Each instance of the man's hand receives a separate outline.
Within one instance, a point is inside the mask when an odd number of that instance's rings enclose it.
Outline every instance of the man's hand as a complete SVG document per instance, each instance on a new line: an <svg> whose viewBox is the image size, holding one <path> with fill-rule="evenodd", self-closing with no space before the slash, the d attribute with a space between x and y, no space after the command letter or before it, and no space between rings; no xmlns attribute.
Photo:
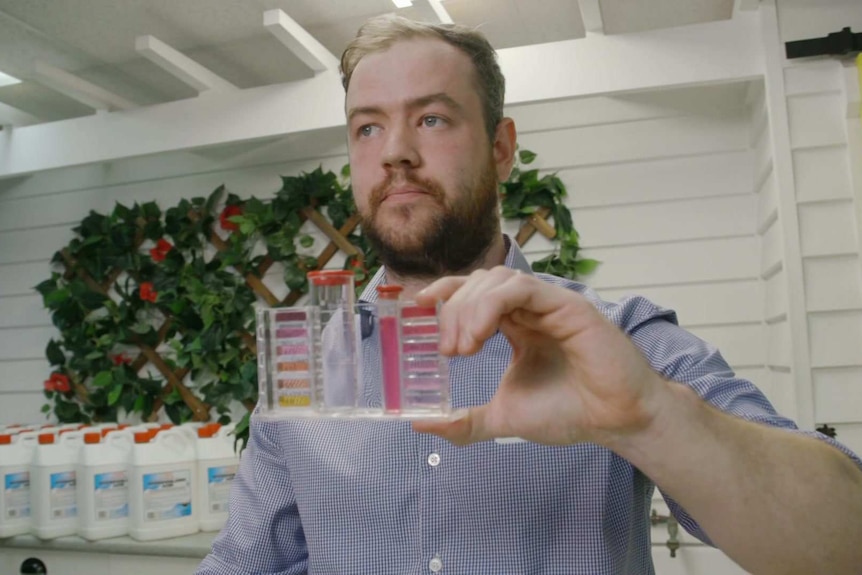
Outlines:
<svg viewBox="0 0 862 575"><path fill-rule="evenodd" d="M646 430L656 421L670 384L653 371L641 353L617 327L612 324L579 294L504 267L480 270L467 277L449 277L438 280L417 295L417 303L429 305L440 299L445 302L441 310L441 352L447 355L472 355L499 329L506 336L513 349L513 358L490 404L470 409L466 416L452 422L415 422L415 431L437 434L457 444L466 444L498 437L518 436L531 441L547 444L569 444L587 441L609 446L632 434Z"/></svg>

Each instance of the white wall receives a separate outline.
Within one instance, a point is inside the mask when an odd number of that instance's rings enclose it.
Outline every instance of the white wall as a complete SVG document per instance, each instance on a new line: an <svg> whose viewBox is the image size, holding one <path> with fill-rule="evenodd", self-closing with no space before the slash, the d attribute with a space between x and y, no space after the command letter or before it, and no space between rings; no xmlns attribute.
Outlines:
<svg viewBox="0 0 862 575"><path fill-rule="evenodd" d="M599 98L515 107L510 111L519 126L521 146L538 153L537 167L558 171L570 192L569 203L587 255L604 261L589 283L610 300L628 293L641 293L678 310L683 325L721 347L729 361L745 375L762 381L766 356L756 223L756 199L745 85L613 98ZM285 152L285 144L270 144L250 153L247 146L201 154L181 154L41 173L27 179L0 182L0 365L5 376L0 382L0 422L40 419L41 383L50 372L43 356L45 344L55 332L32 287L48 276L50 255L71 238L71 229L89 210L110 211L114 203L156 200L165 208L182 196L205 195L223 182L235 194L268 197L280 188L279 175L313 169L319 163L336 171L346 162L341 134L323 136L313 147L298 146L315 157L285 163L271 161ZM537 235L526 247L530 257L542 257L554 246ZM277 281L275 270L266 281ZM263 165L233 167L250 163Z"/></svg>
<svg viewBox="0 0 862 575"><path fill-rule="evenodd" d="M795 241L785 242L784 260L798 258L802 282L782 282L801 295L801 313L792 326L807 342L807 361L800 362L791 357L791 364L805 372L811 389L797 388L796 399L800 406L810 405L810 416L816 424L829 424L837 429L838 438L858 452L862 449L862 267L860 263L860 188L862 184L862 150L858 146L858 77L848 63L829 56L788 61L783 55L783 42L823 36L849 25L856 32L862 31L862 4L853 0L824 0L815 4L801 0L777 0L777 21L780 58L767 59L767 85L773 87L775 99L770 102L774 120L786 124L786 136L773 143L776 156L786 154L789 177L779 178L780 202L794 210L781 229ZM785 348L792 347L788 338Z"/></svg>

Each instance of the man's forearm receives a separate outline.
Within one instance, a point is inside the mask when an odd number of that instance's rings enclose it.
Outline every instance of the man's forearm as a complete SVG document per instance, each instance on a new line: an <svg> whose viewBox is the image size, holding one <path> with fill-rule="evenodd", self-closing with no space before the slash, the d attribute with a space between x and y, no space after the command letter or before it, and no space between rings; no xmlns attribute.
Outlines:
<svg viewBox="0 0 862 575"><path fill-rule="evenodd" d="M739 419L712 408L683 385L669 382L659 416L648 430L609 447L634 464L690 513L716 545L747 570L755 574L862 573L862 471L842 452L817 440Z"/></svg>

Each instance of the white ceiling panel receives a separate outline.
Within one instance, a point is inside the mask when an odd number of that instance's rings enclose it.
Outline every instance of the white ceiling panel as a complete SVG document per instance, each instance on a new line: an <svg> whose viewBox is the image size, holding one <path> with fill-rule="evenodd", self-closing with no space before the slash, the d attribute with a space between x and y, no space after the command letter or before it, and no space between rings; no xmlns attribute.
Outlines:
<svg viewBox="0 0 862 575"><path fill-rule="evenodd" d="M263 11L280 8L338 57L361 24L369 17L393 11L416 20L436 20L427 0L415 0L412 8L396 10L391 0L0 0L0 70L22 79L22 85L0 87L0 101L47 121L89 114L92 110L32 81L37 60L72 73L123 98L145 105L194 97L196 92L134 51L136 36L153 35L241 89L308 78L312 72L263 28ZM579 38L585 34L577 0L443 0L443 5L455 22L481 29L497 49ZM600 0L606 32L618 34L727 18L731 15L733 0Z"/></svg>
<svg viewBox="0 0 862 575"><path fill-rule="evenodd" d="M606 34L624 34L700 23L731 18L735 0L599 0Z"/></svg>

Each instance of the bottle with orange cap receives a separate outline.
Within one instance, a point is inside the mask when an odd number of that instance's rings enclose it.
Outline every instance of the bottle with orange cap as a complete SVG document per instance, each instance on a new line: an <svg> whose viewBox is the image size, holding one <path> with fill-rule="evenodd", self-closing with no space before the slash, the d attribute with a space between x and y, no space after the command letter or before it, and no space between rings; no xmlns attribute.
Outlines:
<svg viewBox="0 0 862 575"><path fill-rule="evenodd" d="M39 538L48 539L75 534L77 526L76 466L79 449L83 442L83 434L81 430L71 429L63 429L56 435L50 432L39 434L30 467L32 524L31 532Z"/></svg>
<svg viewBox="0 0 862 575"><path fill-rule="evenodd" d="M129 459L128 475L129 481L129 535L136 540L144 541L175 537L198 532L197 475L194 441L190 434L178 427L135 432Z"/></svg>
<svg viewBox="0 0 862 575"><path fill-rule="evenodd" d="M83 436L84 444L81 448L76 468L77 479L78 521L77 534L89 540L96 540L128 534L129 495L128 490L128 474L127 469L132 443L132 433L109 427L104 427L99 430L88 431Z"/></svg>
<svg viewBox="0 0 862 575"><path fill-rule="evenodd" d="M211 423L198 428L196 445L198 488L200 507L200 531L218 531L223 527L228 517L229 505L229 495L239 464L239 457L234 448L233 424L223 426L218 423Z"/></svg>
<svg viewBox="0 0 862 575"><path fill-rule="evenodd" d="M0 494L0 538L4 538L27 533L30 529L31 517L30 474L29 469L36 440L37 433L30 431L22 431L14 433L0 433L0 486L3 490Z"/></svg>

